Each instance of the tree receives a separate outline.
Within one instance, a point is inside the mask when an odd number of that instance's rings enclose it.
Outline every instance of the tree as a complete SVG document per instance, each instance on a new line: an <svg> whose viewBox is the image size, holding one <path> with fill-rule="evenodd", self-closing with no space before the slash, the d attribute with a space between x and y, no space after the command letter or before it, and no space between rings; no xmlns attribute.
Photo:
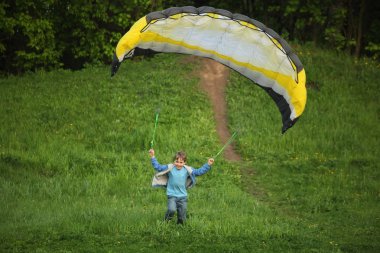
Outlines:
<svg viewBox="0 0 380 253"><path fill-rule="evenodd" d="M55 0L38 0L34 1L6 0L0 4L0 13L2 22L0 32L1 36L0 49L2 55L0 59L1 70L7 72L22 72L26 70L34 70L40 68L48 69L60 66L59 59L61 52L56 46L55 40L56 38L56 30L51 20L52 14L52 8Z"/></svg>

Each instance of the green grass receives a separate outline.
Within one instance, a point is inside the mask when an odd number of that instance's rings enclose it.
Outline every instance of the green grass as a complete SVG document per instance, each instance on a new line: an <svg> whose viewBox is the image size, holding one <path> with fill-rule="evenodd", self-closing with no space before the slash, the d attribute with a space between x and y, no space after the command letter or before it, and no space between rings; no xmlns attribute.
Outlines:
<svg viewBox="0 0 380 253"><path fill-rule="evenodd" d="M108 67L91 67L79 72L62 71L44 72L0 79L0 252L283 252L375 252L379 250L379 144L378 68L355 61L346 56L304 47L300 55L305 66L308 80L318 87L308 88L308 103L305 113L296 125L285 134L281 136L281 119L274 104L262 90L235 73L231 74L227 95L231 129L241 128L236 144L244 161L238 164L219 159L209 173L199 178L197 186L189 191L188 223L184 226L161 222L166 206L165 191L150 187L153 171L147 151L153 134L155 110L161 111L156 137L155 151L160 163L170 162L175 151L185 149L189 156L188 164L198 168L221 147L216 132L211 107L206 95L200 91L194 70L200 67L185 60L183 56L161 54L149 59L125 62L116 76L111 79Z"/></svg>

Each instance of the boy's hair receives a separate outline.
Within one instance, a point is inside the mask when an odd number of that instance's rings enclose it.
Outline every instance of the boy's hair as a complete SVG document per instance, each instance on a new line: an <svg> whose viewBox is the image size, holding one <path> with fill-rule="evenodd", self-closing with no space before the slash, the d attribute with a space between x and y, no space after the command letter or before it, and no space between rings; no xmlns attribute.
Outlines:
<svg viewBox="0 0 380 253"><path fill-rule="evenodd" d="M187 156L185 152L183 151L178 151L175 155L173 159L173 161L175 161L179 158L181 158L185 163L187 160Z"/></svg>

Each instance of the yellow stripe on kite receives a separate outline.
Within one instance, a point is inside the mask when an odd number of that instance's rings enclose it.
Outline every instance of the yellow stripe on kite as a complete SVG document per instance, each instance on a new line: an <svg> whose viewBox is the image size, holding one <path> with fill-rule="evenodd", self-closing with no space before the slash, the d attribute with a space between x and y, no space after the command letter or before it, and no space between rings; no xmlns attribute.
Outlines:
<svg viewBox="0 0 380 253"><path fill-rule="evenodd" d="M116 48L116 56L118 57L119 61L122 61L125 54L135 48L140 41L141 33L141 31L147 24L145 15L144 17L139 19L131 28L120 40Z"/></svg>
<svg viewBox="0 0 380 253"><path fill-rule="evenodd" d="M238 21L240 24L244 26L255 30L260 30L261 32L261 29L260 29L256 26L250 23L243 21Z"/></svg>
<svg viewBox="0 0 380 253"><path fill-rule="evenodd" d="M184 14L182 13L178 13L180 14L171 15L170 18L174 19L178 19L182 18Z"/></svg>

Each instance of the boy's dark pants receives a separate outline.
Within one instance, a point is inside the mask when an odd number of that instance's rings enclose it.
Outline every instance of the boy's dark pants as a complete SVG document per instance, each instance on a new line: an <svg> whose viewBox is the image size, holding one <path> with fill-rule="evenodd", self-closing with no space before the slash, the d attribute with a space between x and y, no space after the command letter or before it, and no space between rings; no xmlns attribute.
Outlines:
<svg viewBox="0 0 380 253"><path fill-rule="evenodd" d="M165 215L165 220L171 220L174 216L174 215L177 210L177 215L178 219L177 223L179 224L183 224L184 223L186 219L187 203L187 197L178 197L168 196L168 200L167 207L168 207L167 211Z"/></svg>

